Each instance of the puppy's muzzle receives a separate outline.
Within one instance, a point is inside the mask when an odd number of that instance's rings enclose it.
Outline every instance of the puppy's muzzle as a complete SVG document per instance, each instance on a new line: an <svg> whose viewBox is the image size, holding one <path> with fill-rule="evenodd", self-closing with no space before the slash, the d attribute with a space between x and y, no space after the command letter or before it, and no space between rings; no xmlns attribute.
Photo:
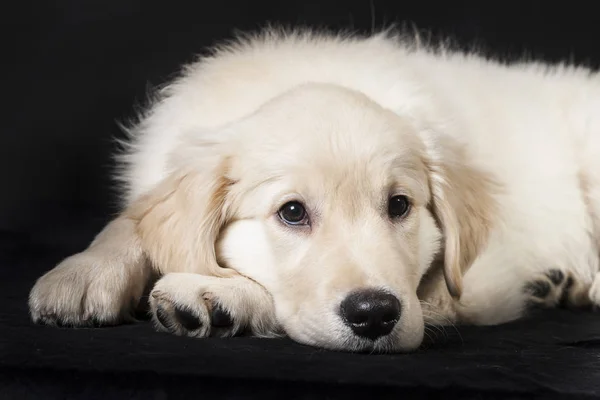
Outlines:
<svg viewBox="0 0 600 400"><path fill-rule="evenodd" d="M399 320L401 313L401 304L397 297L387 292L377 289L366 289L353 292L346 297L341 303L340 308L340 315L345 324L359 337L375 340L390 333Z"/></svg>

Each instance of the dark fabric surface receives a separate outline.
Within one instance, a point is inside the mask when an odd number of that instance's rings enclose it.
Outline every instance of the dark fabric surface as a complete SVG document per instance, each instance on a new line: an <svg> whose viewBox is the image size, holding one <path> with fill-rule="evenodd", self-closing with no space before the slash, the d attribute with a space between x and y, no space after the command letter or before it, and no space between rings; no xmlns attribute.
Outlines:
<svg viewBox="0 0 600 400"><path fill-rule="evenodd" d="M156 332L146 321L124 326L90 329L63 329L34 325L29 322L26 305L27 293L37 276L68 254L81 249L103 223L103 219L81 218L81 220L47 232L25 233L0 232L0 398L159 398L163 396L211 398L248 398L252 395L263 398L299 398L350 397L362 393L384 398L438 397L449 398L499 398L503 395L519 398L529 398L534 394L543 398L585 397L600 394L600 315L562 311L543 312L526 320L497 327L460 327L429 332L436 340L414 354L384 355L331 352L299 345L285 339L234 338L230 339L187 339Z"/></svg>
<svg viewBox="0 0 600 400"><path fill-rule="evenodd" d="M145 104L148 90L167 81L180 67L217 41L228 39L236 30L254 30L268 22L287 25L303 24L313 27L366 31L393 23L415 25L426 34L451 36L461 45L477 44L493 55L508 58L519 57L526 53L537 59L552 61L568 59L592 65L599 64L600 17L593 2L578 1L568 6L561 2L537 1L476 1L352 0L221 0L212 2L192 0L29 0L10 3L11 7L0 14L0 20L6 34L1 37L3 61L0 65L3 97L6 101L0 121L0 181L3 185L0 200L0 228L37 229L41 221L48 223L58 207L102 210L114 210L115 192L111 186L110 173L113 167L111 153L116 147L112 139L123 137L117 122L125 122L134 115L135 106Z"/></svg>
<svg viewBox="0 0 600 400"><path fill-rule="evenodd" d="M221 1L87 0L34 0L10 3L0 14L3 29L1 70L3 105L0 121L0 367L0 399L55 398L252 398L294 399L299 398L515 398L585 398L600 393L600 315L556 311L500 327L479 328L465 327L430 333L437 341L426 349L411 355L360 355L328 352L301 346L286 340L259 340L250 338L193 340L156 333L147 322L111 328L70 330L31 325L27 315L26 296L35 279L65 256L84 248L114 211L114 191L110 187L112 138L122 136L116 123L132 117L135 104L144 103L148 88L162 83L206 47L238 30L254 29L269 22L369 31L372 26L408 22L436 34L451 35L461 44L477 42L492 54L514 59L526 52L537 59L553 61L569 59L595 66L599 64L600 17L593 2L475 1L429 2L390 0Z"/></svg>

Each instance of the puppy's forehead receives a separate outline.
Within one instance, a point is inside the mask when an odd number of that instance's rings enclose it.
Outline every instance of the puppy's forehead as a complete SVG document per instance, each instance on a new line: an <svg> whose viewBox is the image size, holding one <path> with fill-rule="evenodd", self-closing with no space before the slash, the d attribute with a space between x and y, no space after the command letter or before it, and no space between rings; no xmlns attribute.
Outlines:
<svg viewBox="0 0 600 400"><path fill-rule="evenodd" d="M369 132L376 136L388 133L399 123L398 118L362 93L334 85L312 83L299 86L282 94L263 105L255 114L256 122L271 128L270 133L265 133L276 139L289 139L292 133L297 134L296 141L305 140L319 142L326 142L332 139L345 140L350 141L357 136L366 144L369 140ZM372 142L382 142L380 139Z"/></svg>
<svg viewBox="0 0 600 400"><path fill-rule="evenodd" d="M300 166L326 164L334 166L351 165L355 160L357 165L388 165L395 160L403 160L408 164L415 162L420 150L420 144L411 126L389 110L385 109L362 93L334 85L327 84L310 83L295 88L273 99L264 105L244 123L247 135L242 135L246 145L251 147L250 151L261 156L268 153L272 159L273 154L280 155L272 161L279 164L282 158Z"/></svg>
<svg viewBox="0 0 600 400"><path fill-rule="evenodd" d="M381 190L392 185L400 185L412 192L423 192L422 186L425 179L421 144L414 130L399 117L376 103L363 94L339 87L325 84L308 84L292 90L274 99L265 105L243 123L242 129L240 154L244 160L238 172L251 182L280 181L291 191L298 191L318 198L332 192L347 193L372 193L373 197L381 195Z"/></svg>

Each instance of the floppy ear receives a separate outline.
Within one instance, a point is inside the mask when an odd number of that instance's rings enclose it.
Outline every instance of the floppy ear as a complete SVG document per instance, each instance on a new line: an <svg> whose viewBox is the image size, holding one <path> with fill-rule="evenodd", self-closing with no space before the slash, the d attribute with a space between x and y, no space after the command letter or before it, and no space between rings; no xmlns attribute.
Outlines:
<svg viewBox="0 0 600 400"><path fill-rule="evenodd" d="M443 232L444 238L444 276L448 290L453 298L460 298L462 291L462 277L486 244L490 228L496 213L496 205L493 193L498 188L491 175L475 167L462 147L449 139L436 138L437 144L435 149L426 158L426 164L429 172L430 188L432 196L430 207Z"/></svg>
<svg viewBox="0 0 600 400"><path fill-rule="evenodd" d="M220 267L216 260L215 243L221 229L229 220L231 212L228 201L228 195L232 182L227 176L231 160L227 158L219 158L207 168L182 167L171 174L155 188L132 204L127 211L131 218L136 221L137 231L143 247L153 265L160 273L181 272L192 272L223 277L234 275L235 271Z"/></svg>

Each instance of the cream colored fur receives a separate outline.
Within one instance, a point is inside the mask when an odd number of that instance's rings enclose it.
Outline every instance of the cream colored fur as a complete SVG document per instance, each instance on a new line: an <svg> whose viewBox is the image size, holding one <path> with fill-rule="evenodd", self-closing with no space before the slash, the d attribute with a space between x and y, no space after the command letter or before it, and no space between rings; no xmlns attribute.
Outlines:
<svg viewBox="0 0 600 400"><path fill-rule="evenodd" d="M29 298L33 321L87 325L91 320L115 324L128 318L152 272L163 274L150 296L155 319L157 309L187 308L203 325L188 331L178 325L157 327L188 336L229 335L246 328L263 337L283 332L302 343L334 349L400 351L416 349L423 339L424 323L498 324L522 317L532 297L525 289L528 282L546 278L548 269L560 270L574 282L568 296L571 305L600 304L599 252L600 236L600 76L584 68L527 63L506 65L469 54L423 48L411 40L386 33L363 38L313 34L269 32L224 46L187 67L181 77L169 85L132 130L119 179L125 184L123 214L106 227L86 251L68 258L37 281ZM343 324L337 312L341 300L354 289L380 287L399 297L403 313L391 334L375 341L358 338ZM308 227L288 227L277 218L278 208L290 199L303 202L312 221ZM411 212L399 222L388 219L386 211L388 197L401 194L411 198ZM217 304L235 320L232 330L220 333L210 326L210 313ZM560 297L555 291L543 303L555 307Z"/></svg>

